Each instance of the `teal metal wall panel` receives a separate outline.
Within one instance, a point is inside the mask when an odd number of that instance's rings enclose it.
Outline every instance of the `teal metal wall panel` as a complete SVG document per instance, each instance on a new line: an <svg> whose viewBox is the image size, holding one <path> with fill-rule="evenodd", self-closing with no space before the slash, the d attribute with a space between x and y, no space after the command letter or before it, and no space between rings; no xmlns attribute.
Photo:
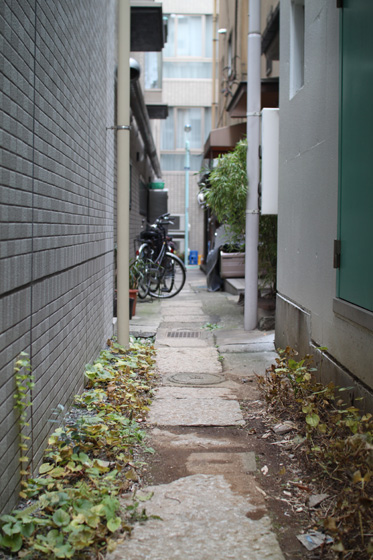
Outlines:
<svg viewBox="0 0 373 560"><path fill-rule="evenodd" d="M373 35L372 31L373 17L373 2L362 0L344 0L341 18L342 33L341 38L341 127L340 150L340 217L339 230L341 242L341 261L338 282L338 294L340 298L364 308L373 311L373 177L372 173L373 153Z"/></svg>

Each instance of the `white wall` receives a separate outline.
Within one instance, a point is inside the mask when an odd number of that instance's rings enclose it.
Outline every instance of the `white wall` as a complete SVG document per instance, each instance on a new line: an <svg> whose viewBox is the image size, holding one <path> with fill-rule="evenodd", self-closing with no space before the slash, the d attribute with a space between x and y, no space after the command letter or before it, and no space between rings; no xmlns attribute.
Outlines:
<svg viewBox="0 0 373 560"><path fill-rule="evenodd" d="M171 106L194 106L192 107L203 106L210 107L212 98L212 83L211 79L190 79L186 80L174 79L163 79L163 102Z"/></svg>
<svg viewBox="0 0 373 560"><path fill-rule="evenodd" d="M333 240L337 238L338 210L338 128L339 106L339 13L335 3L328 0L305 0L305 53L304 86L290 99L290 71L291 67L290 42L291 2L281 2L280 35L280 153L278 268L278 287L279 297L289 301L309 312L309 341L321 346L326 346L332 357L369 386L373 387L371 368L373 361L372 333L340 317L333 312L333 300L336 296L336 273L333 267ZM297 335L292 334L291 315L282 312L282 304L277 315L276 338L282 342L294 344Z"/></svg>
<svg viewBox="0 0 373 560"><path fill-rule="evenodd" d="M162 2L163 13L201 14L213 13L213 0L161 0Z"/></svg>

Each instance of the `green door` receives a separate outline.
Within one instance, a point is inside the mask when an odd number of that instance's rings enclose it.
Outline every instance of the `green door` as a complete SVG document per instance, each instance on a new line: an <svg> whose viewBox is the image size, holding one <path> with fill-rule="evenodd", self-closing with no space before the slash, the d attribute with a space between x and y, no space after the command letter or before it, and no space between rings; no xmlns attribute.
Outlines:
<svg viewBox="0 0 373 560"><path fill-rule="evenodd" d="M339 236L341 243L341 255L338 279L338 297L373 312L373 0L343 0L343 7L341 11L341 107L340 130L340 193Z"/></svg>

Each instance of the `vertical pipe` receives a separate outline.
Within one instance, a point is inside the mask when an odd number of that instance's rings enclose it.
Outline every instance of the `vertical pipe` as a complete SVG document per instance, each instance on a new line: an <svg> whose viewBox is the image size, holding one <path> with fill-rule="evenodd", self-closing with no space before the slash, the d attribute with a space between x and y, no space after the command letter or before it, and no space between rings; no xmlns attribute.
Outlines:
<svg viewBox="0 0 373 560"><path fill-rule="evenodd" d="M185 149L186 149L185 170L185 237L184 258L184 262L186 268L188 266L189 232L189 179L190 159L189 140L186 140Z"/></svg>
<svg viewBox="0 0 373 560"><path fill-rule="evenodd" d="M245 291L244 324L245 330L252 330L256 328L257 324L258 284L258 245L259 223L258 193L259 175L259 152L260 130L261 87L260 74L261 43L260 22L260 0L248 0L249 9L247 77L247 131L248 149L247 158L248 192L246 204L245 262Z"/></svg>
<svg viewBox="0 0 373 560"><path fill-rule="evenodd" d="M216 51L217 39L216 35L217 31L217 0L214 0L213 9L213 28L212 61L212 108L211 123L211 127L213 130L216 126L215 122L216 120Z"/></svg>
<svg viewBox="0 0 373 560"><path fill-rule="evenodd" d="M130 163L129 159L130 135L129 129L130 119L130 68L129 64L130 46L130 0L119 0L118 7L118 79L117 102L117 126L122 128L118 128L117 135L117 293L118 297L117 306L117 322L118 342L123 346L128 346L129 340L129 185L130 175L129 171Z"/></svg>

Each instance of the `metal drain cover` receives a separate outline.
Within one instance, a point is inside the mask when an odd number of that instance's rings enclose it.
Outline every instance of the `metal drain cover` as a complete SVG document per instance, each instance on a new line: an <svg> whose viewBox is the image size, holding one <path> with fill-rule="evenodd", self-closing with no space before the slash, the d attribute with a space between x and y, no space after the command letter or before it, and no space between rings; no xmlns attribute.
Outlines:
<svg viewBox="0 0 373 560"><path fill-rule="evenodd" d="M167 337L178 338L199 338L201 333L200 331L170 331L167 333Z"/></svg>
<svg viewBox="0 0 373 560"><path fill-rule="evenodd" d="M208 373L203 374L197 373L178 373L170 376L167 380L175 384L192 385L209 385L222 383L226 379L223 375Z"/></svg>

